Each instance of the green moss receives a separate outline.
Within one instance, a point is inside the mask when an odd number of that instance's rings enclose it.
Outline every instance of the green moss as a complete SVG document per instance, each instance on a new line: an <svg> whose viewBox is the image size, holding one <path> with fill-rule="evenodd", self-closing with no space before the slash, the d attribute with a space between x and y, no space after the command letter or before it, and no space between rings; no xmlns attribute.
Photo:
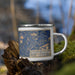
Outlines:
<svg viewBox="0 0 75 75"><path fill-rule="evenodd" d="M64 67L62 69L55 73L57 74L54 75L75 75L75 62L70 64L64 65Z"/></svg>
<svg viewBox="0 0 75 75"><path fill-rule="evenodd" d="M68 62L70 62L74 60L75 58L75 41L68 41L67 49L61 54L58 56L57 57L60 61L61 59L61 63L64 64ZM61 50L64 46L64 42L62 41L60 45L59 44L55 44L54 50L56 51L54 52L57 52Z"/></svg>

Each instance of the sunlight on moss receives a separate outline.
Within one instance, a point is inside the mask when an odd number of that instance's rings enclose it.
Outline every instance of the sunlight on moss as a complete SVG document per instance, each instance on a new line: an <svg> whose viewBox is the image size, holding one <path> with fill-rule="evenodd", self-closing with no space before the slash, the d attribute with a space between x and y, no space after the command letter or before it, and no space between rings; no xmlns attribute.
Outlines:
<svg viewBox="0 0 75 75"><path fill-rule="evenodd" d="M0 69L0 74L5 73L3 72L7 72L7 70L6 66L1 66Z"/></svg>

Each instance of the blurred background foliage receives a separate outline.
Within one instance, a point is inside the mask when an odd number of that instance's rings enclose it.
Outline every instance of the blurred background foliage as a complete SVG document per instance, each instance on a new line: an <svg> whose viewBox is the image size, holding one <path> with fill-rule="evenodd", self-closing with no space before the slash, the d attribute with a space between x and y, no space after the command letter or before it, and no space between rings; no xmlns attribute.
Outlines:
<svg viewBox="0 0 75 75"><path fill-rule="evenodd" d="M16 37L18 37L17 30L17 26L23 24L46 24L53 23L55 26L54 31L58 32L63 33L67 36L68 41L68 45L66 51L63 53L57 56L55 56L55 59L59 62L57 63L53 60L52 62L54 61L55 65L53 66L59 66L54 68L56 69L52 70L52 72L56 75L75 75L75 67L74 69L75 63L75 0L0 0L0 66L1 64L0 68L0 73L3 73L4 71L5 68L6 71L5 67L4 69L2 68L1 68L4 64L3 60L1 56L3 54L3 50L7 47L8 47L7 41L8 42L10 40L15 40L19 39ZM63 40L61 40L59 39L61 38L57 39L61 41L57 42L56 41L54 48L55 48L55 52L57 52L61 50L63 48L64 44ZM3 71L1 70L3 69ZM49 74L50 75L51 73Z"/></svg>
<svg viewBox="0 0 75 75"><path fill-rule="evenodd" d="M62 69L55 73L57 74L54 75L75 75L75 62L68 64L64 66L63 67Z"/></svg>

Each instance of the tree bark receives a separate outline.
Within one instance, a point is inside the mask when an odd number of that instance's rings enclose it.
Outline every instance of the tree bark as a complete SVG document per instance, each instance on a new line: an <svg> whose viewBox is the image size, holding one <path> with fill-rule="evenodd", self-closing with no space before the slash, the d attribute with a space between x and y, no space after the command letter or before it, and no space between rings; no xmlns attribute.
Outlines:
<svg viewBox="0 0 75 75"><path fill-rule="evenodd" d="M2 56L4 60L4 62L8 70L8 71L7 75L49 75L49 73L51 70L52 68L53 70L57 67L55 66L54 68L54 63L58 62L55 60L51 61L39 62L31 62L27 59L19 58L19 47L18 42L13 41L9 41L8 43L9 47L8 48L4 50L4 54Z"/></svg>

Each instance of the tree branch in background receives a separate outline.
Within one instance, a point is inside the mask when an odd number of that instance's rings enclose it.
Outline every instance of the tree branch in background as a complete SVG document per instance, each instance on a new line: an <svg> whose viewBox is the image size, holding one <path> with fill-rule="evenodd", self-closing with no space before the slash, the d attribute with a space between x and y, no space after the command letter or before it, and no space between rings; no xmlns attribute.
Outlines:
<svg viewBox="0 0 75 75"><path fill-rule="evenodd" d="M50 0L50 11L51 9L49 19L49 23L54 23L52 16L52 0Z"/></svg>
<svg viewBox="0 0 75 75"><path fill-rule="evenodd" d="M39 1L37 0L37 8L36 19L36 24L39 24Z"/></svg>
<svg viewBox="0 0 75 75"><path fill-rule="evenodd" d="M65 26L64 21L64 14L61 2L61 0L59 0L59 4L60 10L62 16L62 20L63 28L63 33L65 33L64 30Z"/></svg>
<svg viewBox="0 0 75 75"><path fill-rule="evenodd" d="M67 37L68 37L69 25L70 20L71 16L72 6L73 0L71 0L71 3L68 16L67 28Z"/></svg>
<svg viewBox="0 0 75 75"><path fill-rule="evenodd" d="M74 13L74 25L73 26L71 35L69 37L70 42L71 41L75 40L75 10Z"/></svg>
<svg viewBox="0 0 75 75"><path fill-rule="evenodd" d="M50 8L49 6L50 12L49 21L49 25L50 23L54 24L54 22L52 16L52 0L50 0ZM53 30L55 33L56 31L56 27L54 25Z"/></svg>
<svg viewBox="0 0 75 75"><path fill-rule="evenodd" d="M14 37L17 41L18 37L17 29L16 22L15 13L14 0L10 0L10 8L12 16L12 21L13 27Z"/></svg>
<svg viewBox="0 0 75 75"><path fill-rule="evenodd" d="M74 31L75 33L75 9L74 11L74 26L72 30L73 30L72 33Z"/></svg>

